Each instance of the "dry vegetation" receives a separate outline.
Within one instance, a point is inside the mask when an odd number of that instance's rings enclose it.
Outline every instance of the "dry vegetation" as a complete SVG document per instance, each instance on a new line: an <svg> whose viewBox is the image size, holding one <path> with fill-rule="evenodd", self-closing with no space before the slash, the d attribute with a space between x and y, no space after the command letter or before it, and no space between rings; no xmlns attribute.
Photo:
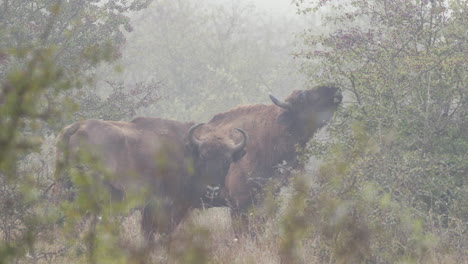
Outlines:
<svg viewBox="0 0 468 264"><path fill-rule="evenodd" d="M340 238L355 244L343 245L359 252L366 242L355 237L350 241L346 239L346 232L357 228L359 224L348 226L332 239L338 244L329 244L327 234L315 228L324 224L311 217L302 219L304 228L297 224L300 234L291 234L300 238L295 242L294 248L287 248L284 243L294 230L288 230L285 224L297 208L297 204L290 204L295 198L290 187L284 187L280 195L276 196L274 204L264 205L251 212L250 230L255 230L255 235L243 234L237 239L233 231L228 207L194 210L173 235L170 244L162 242L150 249L145 247L140 228L141 213L136 210L128 216L117 216L113 221L117 222L120 230L117 240L116 247L125 257L121 260L125 263L261 263L269 264L278 263L322 263L326 262L339 263L359 263L356 253L340 249ZM90 220L88 218L64 234L64 230L59 228L42 233L35 248L36 252L41 252L34 257L29 254L21 263L82 263L87 260L85 238L89 229ZM467 260L463 249L467 246L463 238L463 226L457 227L461 234L437 233L438 227L434 225L430 228L434 231L432 236L427 238L418 259L406 259L402 256L400 263L455 263L462 263ZM373 244L365 250L376 257L376 262L384 261L386 252L400 246L398 241L408 234L389 234L382 230L380 235L375 231L369 235ZM275 214L267 215L260 209L271 205L277 209ZM462 247L457 250L447 250L445 243ZM329 255L330 251L336 254L344 254L346 259ZM413 227L406 227L407 232L414 232ZM167 241L159 236L159 241ZM450 241L458 237L459 241ZM383 242L385 248L380 248ZM356 243L363 243L359 247ZM116 257L111 255L109 259Z"/></svg>
<svg viewBox="0 0 468 264"><path fill-rule="evenodd" d="M302 64L302 77L296 77L298 67L291 57L292 41L284 36L302 29L297 23L269 20L248 6L231 0L227 6L189 1L155 0L149 8L146 0L121 1L113 0L97 5L95 1L79 0L73 1L16 0L0 2L0 263L358 263L468 263L468 153L468 102L466 28L467 0L398 0L296 1L303 16L322 17L320 26L314 25L298 37L295 61ZM125 201L120 204L101 203L85 193L77 200L68 203L53 187L56 134L66 125L81 119L96 118L127 120L139 114L200 121L242 103L262 103L268 100L267 93L273 91L282 96L294 89L330 82L338 84L345 92L345 102L327 128L327 137L315 137L302 152L302 159L319 158L303 173L296 173L284 184L273 178L260 193L262 201L249 211L249 231L236 238L228 207L195 210L170 239L159 236L157 245L146 247L140 229L141 214ZM94 182L76 172L75 183L92 187ZM106 191L99 182L93 194Z"/></svg>

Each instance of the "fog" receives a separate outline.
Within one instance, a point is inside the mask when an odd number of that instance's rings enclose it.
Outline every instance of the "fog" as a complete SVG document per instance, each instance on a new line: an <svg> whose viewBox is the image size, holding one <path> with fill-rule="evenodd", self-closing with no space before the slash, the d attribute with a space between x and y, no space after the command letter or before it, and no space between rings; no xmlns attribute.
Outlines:
<svg viewBox="0 0 468 264"><path fill-rule="evenodd" d="M139 113L143 115L154 115L185 120L201 119L206 120L218 111L240 104L259 102L268 102L268 93L273 93L279 96L286 96L293 88L302 86L303 77L298 71L300 65L299 61L292 58L296 49L296 35L304 30L304 24L294 17L294 11L287 3L278 1L271 5L264 1L200 1L196 4L177 2L160 5L154 3L146 10L135 14L131 22L135 30L127 34L127 42L123 49L121 64L125 72L117 74L116 78L128 83L162 81L160 102L153 107L142 109Z"/></svg>
<svg viewBox="0 0 468 264"><path fill-rule="evenodd" d="M466 32L468 6L465 0L321 0L317 1L285 0L76 0L72 1L0 0L0 264L7 263L307 263L466 263L468 215L468 132L468 60Z"/></svg>
<svg viewBox="0 0 468 264"><path fill-rule="evenodd" d="M251 3L260 9L264 10L268 13L274 15L279 15L292 16L297 13L296 12L297 8L296 7L292 2L291 0L252 0Z"/></svg>

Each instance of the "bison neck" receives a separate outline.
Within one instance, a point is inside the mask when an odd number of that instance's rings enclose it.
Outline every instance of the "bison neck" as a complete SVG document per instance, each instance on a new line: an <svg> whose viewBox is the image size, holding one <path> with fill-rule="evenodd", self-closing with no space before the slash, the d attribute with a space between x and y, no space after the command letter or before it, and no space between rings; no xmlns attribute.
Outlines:
<svg viewBox="0 0 468 264"><path fill-rule="evenodd" d="M268 129L270 135L259 137L262 147L258 149L256 154L252 153L248 148L247 153L252 154L254 162L251 167L255 167L255 171L252 171L255 177L273 177L284 172L284 170L297 169L299 168L298 155L297 148L305 146L305 145L312 136L315 131L303 126L301 122L297 120L293 122L284 123L279 121L280 113L271 121L271 129ZM262 157L259 159L254 157Z"/></svg>
<svg viewBox="0 0 468 264"><path fill-rule="evenodd" d="M235 177L231 174L241 174L245 177L255 178L260 177L271 177L277 172L278 164L284 164L285 161L288 167L294 167L297 165L296 160L297 156L296 149L297 144L304 145L313 133L300 127L298 123L291 120L280 120L287 117L284 110L274 105L251 105L234 108L230 111L216 115L209 123L214 129L222 129L238 142L242 139L237 133L232 132L234 128L238 127L244 129L250 137L246 152L246 156L238 162L231 164L230 172L228 177Z"/></svg>
<svg viewBox="0 0 468 264"><path fill-rule="evenodd" d="M284 126L286 133L290 134L294 138L295 144L303 145L307 143L321 126L323 122L320 122L320 115L313 113L302 112L298 113L284 110L278 115L278 123Z"/></svg>

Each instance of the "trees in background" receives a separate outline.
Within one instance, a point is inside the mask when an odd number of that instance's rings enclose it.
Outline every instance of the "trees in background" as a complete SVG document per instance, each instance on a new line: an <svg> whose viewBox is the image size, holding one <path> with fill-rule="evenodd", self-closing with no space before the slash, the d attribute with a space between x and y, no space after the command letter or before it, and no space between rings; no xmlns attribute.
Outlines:
<svg viewBox="0 0 468 264"><path fill-rule="evenodd" d="M303 50L296 55L304 61L304 71L312 82L334 82L344 88L346 94L344 106L329 129L332 144L312 143L310 151L325 154L325 163L318 174L322 190L311 199L311 212L318 225L315 229L324 236L324 247L332 260L341 261L354 257L361 262L366 259L377 264L406 260L441 262L433 251L444 252L448 255L460 256L466 245L462 238L466 232L468 191L466 186L468 143L468 123L466 29L466 1L447 1L355 0L345 1L296 1L306 14L328 8L329 12L323 17L324 25L331 32L324 34L305 33Z"/></svg>
<svg viewBox="0 0 468 264"><path fill-rule="evenodd" d="M117 232L107 217L114 208L97 206L86 199L64 207L61 211L78 215L91 212L96 220L87 236L88 248L76 247L69 252L70 243L48 248L55 233L49 231L59 212L45 200L52 186L55 133L64 125L83 118L128 119L138 113L184 120L201 120L239 104L267 102L267 91L285 95L303 84L288 53L293 41L284 35L299 27L294 21L280 25L278 21L258 13L250 6L236 2L223 3L155 0L153 5L143 12L133 13L149 5L145 0L127 1L3 0L0 6L0 264L29 259L34 262L65 254L78 261L104 262L113 256L122 259L139 256L122 249L113 238ZM467 245L465 240L468 218L466 177L468 140L467 105L466 1L462 0L386 0L310 1L296 0L303 15L323 14L322 27L306 30L295 59L303 63L303 72L311 84L334 82L345 89L344 106L330 126L330 142L312 141L307 154L322 155L323 161L312 192L303 178L295 179L292 198L281 219L273 222L275 237L268 241L285 262L301 262L301 248L312 245L320 262L367 262L378 263L413 262L460 262ZM202 230L180 244L175 252L189 252L179 259L206 259L209 244L195 245L209 236ZM83 175L75 177L84 188L96 186ZM96 222L98 213L103 215L105 225ZM270 195L266 199L274 200L278 196ZM270 211L280 211L275 204ZM112 68L117 60L122 65Z"/></svg>
<svg viewBox="0 0 468 264"><path fill-rule="evenodd" d="M280 39L271 31L258 35L258 28L268 29L268 20L263 25L255 27L256 23L250 16L253 11L243 5L234 4L228 9L220 5L202 4L206 9L187 3L168 1L157 1L148 12L139 17L136 12L146 7L149 1L44 1L21 1L2 1L0 5L0 76L1 80L0 103L1 120L0 139L1 231L2 240L0 259L8 261L30 254L34 261L64 254L63 247L46 249L36 242L43 242L48 229L59 213L45 201L53 188L53 170L55 136L61 127L79 119L92 118L119 120L134 117L139 109L147 107L163 96L165 105L146 112L160 117L162 113L185 119L204 116L206 108L213 107L211 114L227 109L225 102L232 106L261 90L268 90L271 83L287 82L288 78L271 71L286 67L273 53L286 57L284 40L278 43L270 39ZM94 209L81 202L76 209L68 207L65 211L79 214ZM123 54L123 68L107 69ZM136 17L135 23L140 29L131 34L130 14ZM128 76L140 72L135 78L111 78L117 75ZM88 184L84 174L79 184ZM189 110L193 115L186 115Z"/></svg>
<svg viewBox="0 0 468 264"><path fill-rule="evenodd" d="M243 4L224 5L204 3L199 5L170 1L156 1L149 11L140 15L135 12L145 8L149 1L45 1L41 0L0 2L0 77L1 81L0 102L0 171L1 201L0 226L2 242L0 246L0 262L29 258L34 262L70 254L79 261L86 257L88 261L106 260L106 253L113 249L115 230L112 225L102 229L106 224L93 222L86 238L90 247L84 248L66 242L49 230L59 215L65 213L69 222L81 214L91 213L95 221L98 214L104 214L103 221L109 225L106 215L112 208L92 207L98 203L85 199L58 209L47 202L47 197L53 189L54 156L55 136L60 128L74 121L86 118L97 118L117 120L132 118L141 108L146 108L160 98L164 99L159 106L154 106L143 113L159 116L164 115L180 119L202 118L249 100L254 96L267 100L266 91L284 89L287 94L298 81L287 60L290 41L281 34L289 30L287 26L279 28L274 20L258 15L260 22L252 17L254 10ZM75 174L75 183L85 188L98 186L85 175ZM136 31L130 23L130 14L135 17ZM118 251L116 258L131 254L125 251ZM122 56L121 65L112 66ZM108 240L100 240L99 234L104 235ZM48 243L54 240L65 243Z"/></svg>
<svg viewBox="0 0 468 264"><path fill-rule="evenodd" d="M75 90L91 83L93 69L102 62L111 62L119 57L118 49L125 39L121 29L131 30L127 13L141 9L148 5L147 1L122 1L114 0L101 4L97 1L52 1L40 0L28 1L17 0L13 1L1 1L0 6L0 186L0 263L8 263L28 255L34 262L60 253L60 251L37 251L39 235L43 237L57 214L47 202L46 197L52 186L52 166L54 142L53 137L54 132L65 123L77 112L73 105L82 104L91 94L96 95L96 91L87 89ZM118 96L121 90L117 89L113 96ZM94 96L94 102L102 103ZM142 104L150 103L144 100Z"/></svg>
<svg viewBox="0 0 468 264"><path fill-rule="evenodd" d="M6 73L22 65L27 57L28 52L37 47L48 47L51 51L50 57L63 76L73 79L73 88L85 87L88 89L69 89L47 97L51 99L56 97L61 99L66 98L71 99L76 105L81 106L82 114L76 108L72 109L74 116L60 122L60 127L76 119L92 117L104 117L101 108L111 108L118 118L120 112L134 112L140 105L134 109L120 109L109 107L116 98L110 99L106 97L117 97L124 92L125 106L137 104L146 95L145 100L153 102L157 99L156 91L161 84L156 80L149 85L135 84L131 85L133 89L124 90L120 84L114 82L104 85L93 82L99 77L101 81L107 78L95 75L102 72L90 71L98 66L112 62L121 56L120 48L125 44L125 33L133 30L129 15L147 7L149 0L124 1L114 0L98 3L101 1L86 1L82 0L74 1L44 1L40 0L30 1L23 1L3 1L0 10L2 17L0 18L2 39L0 41L0 76L4 78ZM54 5L58 8L57 15L51 18L51 9ZM106 96L102 96L102 90L107 91ZM49 105L59 104L51 102Z"/></svg>
<svg viewBox="0 0 468 264"><path fill-rule="evenodd" d="M133 17L135 29L129 36L123 52L122 64L126 71L119 77L130 83L136 80L147 81L156 78L164 81L164 86L161 90L161 102L144 112L147 115L163 116L183 120L202 120L242 103L268 102L267 92L286 94L302 84L290 55L293 45L293 36L291 32L296 29L296 22L292 20L288 23L261 13L244 1L205 1L191 2L162 0L156 2L145 11Z"/></svg>

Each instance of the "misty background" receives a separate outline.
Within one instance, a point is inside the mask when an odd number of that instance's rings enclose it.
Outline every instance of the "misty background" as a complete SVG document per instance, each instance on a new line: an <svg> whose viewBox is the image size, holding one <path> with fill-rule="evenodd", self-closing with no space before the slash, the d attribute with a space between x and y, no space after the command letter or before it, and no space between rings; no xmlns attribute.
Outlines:
<svg viewBox="0 0 468 264"><path fill-rule="evenodd" d="M465 263L468 244L468 189L466 183L468 172L467 4L467 0L255 0L152 0L63 1L55 0L0 0L0 263L207 263L227 263L243 263ZM143 257L138 225L141 216L124 203L117 209L85 195L78 201L67 201L54 194L56 141L62 128L80 120L95 119L128 121L138 116L153 116L183 121L206 122L214 115L244 104L270 104L269 92L281 100L297 89L308 89L325 82L340 86L345 97L332 121L300 150L300 159L310 165L304 173L291 170L293 176L287 179L272 179L260 193L263 201L248 211L252 233L238 240L234 235L228 208L199 210L182 226L174 252L156 246L148 259ZM88 178L75 177L77 183L94 185L91 173Z"/></svg>
<svg viewBox="0 0 468 264"><path fill-rule="evenodd" d="M157 104L139 111L139 115L158 116L183 120L198 120L205 121L216 113L225 111L240 104L269 102L268 93L272 93L281 98L289 94L292 90L306 88L305 78L299 71L301 61L293 56L300 42L295 38L305 30L307 18L296 15L296 8L287 1L207 1L191 2L171 1L160 3L156 1L146 9L131 16L131 20L134 30L126 34L127 41L121 47L122 57L117 63L122 71L115 73L113 67L101 66L96 87L103 96L107 96L105 82L110 80L123 82L127 88L138 83L159 83L160 87L157 92L160 98Z"/></svg>

